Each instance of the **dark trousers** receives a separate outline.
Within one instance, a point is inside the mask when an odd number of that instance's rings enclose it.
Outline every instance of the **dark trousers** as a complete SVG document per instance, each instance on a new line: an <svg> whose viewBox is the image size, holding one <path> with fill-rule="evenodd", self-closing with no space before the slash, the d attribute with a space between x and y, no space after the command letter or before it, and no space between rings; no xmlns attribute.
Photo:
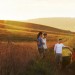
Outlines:
<svg viewBox="0 0 75 75"><path fill-rule="evenodd" d="M66 56L62 57L62 68L66 68L66 66L70 64L71 60L71 56Z"/></svg>
<svg viewBox="0 0 75 75"><path fill-rule="evenodd" d="M39 53L42 59L43 58L46 56L47 49L39 48L38 49Z"/></svg>

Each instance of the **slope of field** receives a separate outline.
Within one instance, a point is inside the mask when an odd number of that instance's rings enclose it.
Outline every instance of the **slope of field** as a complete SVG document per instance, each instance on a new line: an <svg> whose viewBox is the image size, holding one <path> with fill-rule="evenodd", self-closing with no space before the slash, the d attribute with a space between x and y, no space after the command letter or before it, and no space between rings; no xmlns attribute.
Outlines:
<svg viewBox="0 0 75 75"><path fill-rule="evenodd" d="M31 23L27 23L12 21L1 21L0 26L1 26L0 29L0 39L4 39L2 40L0 40L0 54L1 52L0 57L0 75L61 75L61 73L56 69L55 68L54 59L54 55L53 48L55 44L56 43L58 38L63 38L64 42L65 40L64 44L69 46L74 47L75 45L75 37L71 35L67 35L51 34L50 29L52 29L53 32L59 32L57 33L61 32L61 34L62 34L63 30L58 29L54 28L53 29L50 27L51 28L47 28L47 26L44 26L36 24ZM50 33L48 35L47 40L48 50L49 50L47 54L46 53L46 57L45 60L40 60L39 55L39 53L37 47L37 43L35 41L37 36L37 32L41 30L46 31L48 30ZM64 32L67 33L67 31ZM3 41L6 40L8 41ZM16 40L15 42L13 41ZM70 75L72 75L71 73Z"/></svg>
<svg viewBox="0 0 75 75"><path fill-rule="evenodd" d="M28 22L18 22L18 21L5 21L4 23L8 25L15 25L15 27L17 27L17 28L19 27L21 29L21 28L24 29L24 28L32 28L32 29L36 29L36 30L53 31L53 32L63 32L63 33L70 33L70 31L65 31L65 30L57 29L57 28L54 28L49 26L44 26L45 24L41 25L41 24L28 23ZM18 26L18 27L17 26Z"/></svg>
<svg viewBox="0 0 75 75"><path fill-rule="evenodd" d="M53 47L56 41L54 39L54 43L52 42L48 42L48 48L49 50L46 55L45 59L41 59L40 61L39 54L37 49L37 45L36 42L0 42L0 54L1 52L0 57L0 75L65 75L69 74L67 75L75 75L75 69L72 70L72 68L70 72L68 67L67 70L69 71L65 72L68 74L65 74L61 73L63 72L61 69L61 71L56 68L55 69L54 59L55 61L54 56L53 48L50 47ZM70 42L72 42L72 40L73 40L74 43L72 43L71 45L72 45L74 44L74 46L75 46L75 39L74 41L73 37L68 37L69 38L70 40L68 41L68 40L64 43L69 42L65 45L69 45L68 44L70 45ZM63 36L62 36L63 38L65 37ZM55 36L54 38L56 38ZM70 38L72 38L72 39L70 39Z"/></svg>
<svg viewBox="0 0 75 75"><path fill-rule="evenodd" d="M72 32L59 29L47 26L37 24L24 22L12 21L0 20L0 39L3 40L18 40L16 41L20 40L18 41L22 40L20 41L26 40L24 41L28 40L26 41L30 40L28 41L33 40L31 41L36 40L36 36L39 31L47 32L48 34L52 34L53 36L53 34L57 36L58 33L58 35L61 34L59 35L65 34L70 35L74 34Z"/></svg>
<svg viewBox="0 0 75 75"><path fill-rule="evenodd" d="M75 18L39 18L35 19L31 19L26 21L27 22L33 23L40 24L48 26L50 26L61 29L73 31L75 32Z"/></svg>

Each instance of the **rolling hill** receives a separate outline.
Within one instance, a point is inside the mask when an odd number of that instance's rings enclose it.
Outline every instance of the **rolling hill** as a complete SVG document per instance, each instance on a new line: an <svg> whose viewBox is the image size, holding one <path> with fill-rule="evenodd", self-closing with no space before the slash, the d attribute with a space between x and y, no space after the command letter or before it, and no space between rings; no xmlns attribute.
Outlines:
<svg viewBox="0 0 75 75"><path fill-rule="evenodd" d="M40 31L46 32L50 34L53 34L56 35L54 34L58 35L56 34L60 35L58 34L63 35L68 34L66 35L70 34L68 35L73 35L73 32L59 29L52 27L47 26L39 24L30 23L26 22L12 21L6 20L8 21L4 20L6 21L0 21L0 39L3 40L24 40L22 41L26 40L30 41L31 40L36 40L36 35L33 35L39 32ZM33 37L34 37L34 38L33 39Z"/></svg>
<svg viewBox="0 0 75 75"><path fill-rule="evenodd" d="M72 33L72 32L65 30L60 29L52 27L39 24L31 23L26 22L12 21L3 21L5 22L1 22L0 25L0 31L1 29L4 30L13 32L14 31L18 32L25 31L35 32L40 31L45 31L55 33Z"/></svg>
<svg viewBox="0 0 75 75"><path fill-rule="evenodd" d="M33 23L40 24L53 27L65 30L69 30L75 32L75 18L39 18L35 19L31 19L23 22L28 22Z"/></svg>

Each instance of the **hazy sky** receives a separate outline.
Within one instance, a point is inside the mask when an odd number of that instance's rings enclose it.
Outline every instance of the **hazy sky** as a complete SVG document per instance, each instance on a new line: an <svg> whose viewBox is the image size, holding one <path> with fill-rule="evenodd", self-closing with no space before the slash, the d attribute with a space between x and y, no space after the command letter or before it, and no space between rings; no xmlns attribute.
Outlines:
<svg viewBox="0 0 75 75"><path fill-rule="evenodd" d="M49 17L75 17L75 0L0 0L0 19L16 20L23 20L36 18Z"/></svg>

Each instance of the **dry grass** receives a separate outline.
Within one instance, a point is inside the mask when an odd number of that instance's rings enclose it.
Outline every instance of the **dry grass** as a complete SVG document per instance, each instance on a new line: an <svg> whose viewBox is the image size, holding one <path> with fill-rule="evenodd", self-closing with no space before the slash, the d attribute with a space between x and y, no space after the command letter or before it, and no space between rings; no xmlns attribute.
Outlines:
<svg viewBox="0 0 75 75"><path fill-rule="evenodd" d="M6 42L2 42L1 44L0 42L0 75L10 75L10 73L17 73L15 75L19 72L21 72L23 69L24 68L26 67L27 63L31 60L36 58L38 54L37 47L36 49L36 44L31 42L32 43L20 43L8 42L10 43Z"/></svg>
<svg viewBox="0 0 75 75"><path fill-rule="evenodd" d="M0 42L0 75L19 75L21 73L22 75L23 71L25 71L27 65L27 63L28 65L31 60L35 60L38 56L39 55L38 52L36 42ZM53 53L53 49L50 48L54 48L53 47L56 42L55 40L59 37L55 36L57 37L51 36L50 36L47 38L51 41L48 42L48 47L50 51L51 49ZM53 57L52 59L53 55L51 52L49 57L47 57L48 61L49 59L53 61ZM71 43L71 41L75 38L72 38L72 40L68 40L66 41L65 42L66 45ZM66 39L69 39L70 37L63 36L60 36L64 38L66 37ZM74 44L70 44L72 45Z"/></svg>
<svg viewBox="0 0 75 75"><path fill-rule="evenodd" d="M0 75L18 75L20 71L21 73L24 69L25 71L25 69L27 65L31 60L36 60L34 59L38 58L39 54L37 49L37 45L36 42L0 42ZM52 42L48 43L48 46L49 48L53 47L54 42L53 44L53 42L51 43Z"/></svg>

